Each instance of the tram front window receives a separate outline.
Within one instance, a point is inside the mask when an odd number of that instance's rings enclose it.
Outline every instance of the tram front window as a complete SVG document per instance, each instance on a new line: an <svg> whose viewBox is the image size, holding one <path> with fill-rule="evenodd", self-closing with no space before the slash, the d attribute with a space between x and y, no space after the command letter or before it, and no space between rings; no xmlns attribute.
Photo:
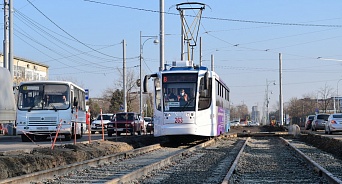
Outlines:
<svg viewBox="0 0 342 184"><path fill-rule="evenodd" d="M163 74L162 78L163 110L164 112L179 111L195 111L195 102L197 91L196 89L198 77L198 73L170 73L166 74Z"/></svg>
<svg viewBox="0 0 342 184"><path fill-rule="evenodd" d="M181 87L179 87L179 84L167 84L163 86L164 102L164 110L165 112L172 111L194 111L195 109L195 101L196 83L182 83Z"/></svg>

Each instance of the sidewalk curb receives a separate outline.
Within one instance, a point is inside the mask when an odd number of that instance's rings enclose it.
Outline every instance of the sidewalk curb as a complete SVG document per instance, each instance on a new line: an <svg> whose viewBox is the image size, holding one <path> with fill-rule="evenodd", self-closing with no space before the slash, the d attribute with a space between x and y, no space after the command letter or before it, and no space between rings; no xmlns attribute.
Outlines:
<svg viewBox="0 0 342 184"><path fill-rule="evenodd" d="M14 136L0 135L0 142L8 141L9 140L20 139L20 136Z"/></svg>

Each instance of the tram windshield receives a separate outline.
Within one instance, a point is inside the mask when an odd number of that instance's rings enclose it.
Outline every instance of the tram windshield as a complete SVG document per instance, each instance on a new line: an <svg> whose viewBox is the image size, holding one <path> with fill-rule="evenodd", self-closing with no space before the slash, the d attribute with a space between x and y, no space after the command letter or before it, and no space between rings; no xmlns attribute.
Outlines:
<svg viewBox="0 0 342 184"><path fill-rule="evenodd" d="M182 73L179 73L175 74L164 74L163 77L163 94L164 106L163 108L164 112L179 111L195 111L195 105L197 80L198 79L197 74L198 73L186 74Z"/></svg>
<svg viewBox="0 0 342 184"><path fill-rule="evenodd" d="M68 109L70 105L69 102L69 92L68 94L69 89L68 85L64 84L27 84L20 86L19 90L18 107L19 110L29 110L27 111L36 110L47 109L54 110L59 110Z"/></svg>

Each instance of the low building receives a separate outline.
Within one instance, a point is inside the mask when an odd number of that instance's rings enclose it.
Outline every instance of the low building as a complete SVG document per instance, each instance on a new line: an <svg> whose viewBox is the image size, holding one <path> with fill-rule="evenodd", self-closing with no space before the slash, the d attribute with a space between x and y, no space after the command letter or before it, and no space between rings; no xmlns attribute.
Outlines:
<svg viewBox="0 0 342 184"><path fill-rule="evenodd" d="M13 82L14 86L16 86L20 84L20 82L26 81L39 80L48 80L48 72L49 66L30 60L18 57L14 57L13 60L13 66L14 70L13 75ZM3 67L3 63L4 57L3 59L3 54L0 54L0 67Z"/></svg>

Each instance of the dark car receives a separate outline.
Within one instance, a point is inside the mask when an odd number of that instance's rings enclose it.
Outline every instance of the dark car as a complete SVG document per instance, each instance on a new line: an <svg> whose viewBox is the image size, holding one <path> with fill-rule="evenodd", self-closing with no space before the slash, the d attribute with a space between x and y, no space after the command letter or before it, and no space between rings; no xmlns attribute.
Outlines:
<svg viewBox="0 0 342 184"><path fill-rule="evenodd" d="M311 129L312 122L314 119L315 115L310 115L308 116L307 116L305 124L305 130L307 130Z"/></svg>
<svg viewBox="0 0 342 184"><path fill-rule="evenodd" d="M113 135L114 134L120 135L122 133L130 133L131 135L135 135L135 133L138 133L138 135L141 135L142 130L144 130L144 126L143 121L141 121L139 120L139 116L137 113L131 112L123 112L121 113L117 113L115 117L111 122L107 124L107 132L109 137Z"/></svg>
<svg viewBox="0 0 342 184"><path fill-rule="evenodd" d="M146 132L151 134L152 133L154 132L154 125L153 121L149 122L148 122L146 126Z"/></svg>
<svg viewBox="0 0 342 184"><path fill-rule="evenodd" d="M325 130L325 124L326 124L328 120L329 114L316 114L313 121L312 122L311 129L312 131L321 130Z"/></svg>

